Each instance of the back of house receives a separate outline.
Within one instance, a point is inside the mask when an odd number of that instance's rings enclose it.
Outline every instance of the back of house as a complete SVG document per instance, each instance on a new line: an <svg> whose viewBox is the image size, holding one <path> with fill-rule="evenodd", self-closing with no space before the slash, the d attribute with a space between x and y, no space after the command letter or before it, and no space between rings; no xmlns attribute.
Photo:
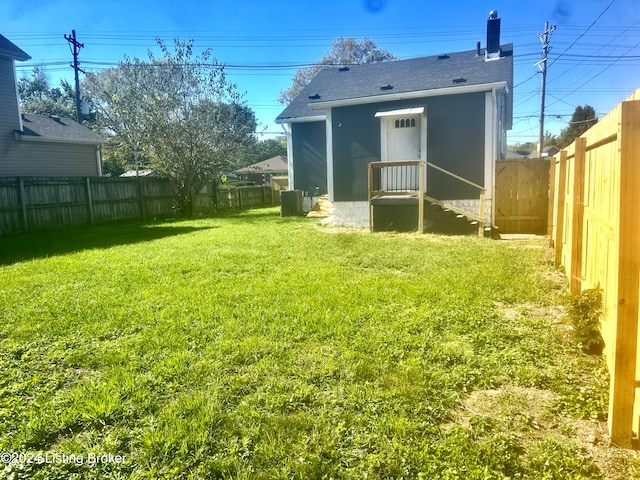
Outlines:
<svg viewBox="0 0 640 480"><path fill-rule="evenodd" d="M303 191L305 196L328 194L334 208L334 224L365 226L369 223L368 183L368 165L372 162L423 160L485 188L484 208L488 225L495 219L493 196L496 160L506 156L506 131L512 127L513 45L500 45L500 20L493 11L487 23L487 47L481 50L479 42L473 50L381 63L324 68L282 112L275 120L285 126L288 135L289 187ZM479 208L477 192L468 184L433 168L427 170L426 195L467 208Z"/></svg>

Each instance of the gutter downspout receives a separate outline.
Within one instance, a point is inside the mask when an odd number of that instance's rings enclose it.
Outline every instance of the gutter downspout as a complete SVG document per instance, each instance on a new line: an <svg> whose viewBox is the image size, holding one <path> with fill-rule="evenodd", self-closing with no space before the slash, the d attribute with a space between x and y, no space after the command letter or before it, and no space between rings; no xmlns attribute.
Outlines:
<svg viewBox="0 0 640 480"><path fill-rule="evenodd" d="M96 148L96 152L97 172L98 172L97 176L100 177L102 176L102 170L101 151L101 146L97 144Z"/></svg>

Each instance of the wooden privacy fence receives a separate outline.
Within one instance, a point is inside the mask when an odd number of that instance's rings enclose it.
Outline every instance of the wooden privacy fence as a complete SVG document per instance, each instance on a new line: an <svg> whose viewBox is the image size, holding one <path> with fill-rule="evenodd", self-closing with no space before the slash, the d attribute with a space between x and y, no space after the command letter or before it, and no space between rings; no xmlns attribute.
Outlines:
<svg viewBox="0 0 640 480"><path fill-rule="evenodd" d="M143 220L174 215L174 195L170 182L166 179L146 178L90 177L0 177L0 235L4 235L74 225L87 225L137 219ZM216 188L209 184L195 197L195 212L200 213L209 213L225 210L249 208L277 204L278 197L269 186Z"/></svg>
<svg viewBox="0 0 640 480"><path fill-rule="evenodd" d="M496 225L501 233L522 233L545 234L547 230L549 179L549 166L550 160L546 158L538 158L534 159L510 160L501 160L496 162L496 185L495 189L496 209Z"/></svg>
<svg viewBox="0 0 640 480"><path fill-rule="evenodd" d="M640 141L640 88L635 93L553 159L550 171L551 184L549 218L549 235L555 250L555 265L563 267L570 280L572 294L576 295L589 288L600 287L603 291L603 317L601 321L601 330L605 343L605 355L611 378L608 421L612 442L626 448L638 448L638 434L640 430L640 378L640 363L638 330L640 285Z"/></svg>

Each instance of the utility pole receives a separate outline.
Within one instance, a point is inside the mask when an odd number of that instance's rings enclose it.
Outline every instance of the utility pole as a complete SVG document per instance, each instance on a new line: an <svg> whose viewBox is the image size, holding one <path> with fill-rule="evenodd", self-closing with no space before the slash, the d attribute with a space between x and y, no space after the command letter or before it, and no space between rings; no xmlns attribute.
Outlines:
<svg viewBox="0 0 640 480"><path fill-rule="evenodd" d="M546 85L547 63L547 57L550 50L550 39L551 33L556 29L556 25L550 27L548 22L545 22L545 28L544 32L537 35L542 44L542 59L534 65L540 68L542 75L540 111L539 144L538 151L540 159L542 157L544 140L544 125L545 105Z"/></svg>
<svg viewBox="0 0 640 480"><path fill-rule="evenodd" d="M78 55L80 48L84 48L84 44L78 42L76 38L76 31L72 30L71 37L65 34L64 37L69 43L72 50L73 58L73 63L69 65L74 69L75 73L75 92L76 108L77 120L80 124L81 120L80 88L79 79L79 72L85 73L79 66Z"/></svg>

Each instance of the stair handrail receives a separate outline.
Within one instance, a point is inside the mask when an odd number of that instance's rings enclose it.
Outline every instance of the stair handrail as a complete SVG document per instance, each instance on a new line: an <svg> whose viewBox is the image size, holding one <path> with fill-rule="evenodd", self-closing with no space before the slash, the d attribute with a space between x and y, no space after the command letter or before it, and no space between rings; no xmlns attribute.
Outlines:
<svg viewBox="0 0 640 480"><path fill-rule="evenodd" d="M486 188L471 181L454 173L447 170L439 166L427 161L426 165L431 167L456 179L463 182L468 184L482 191L486 192Z"/></svg>
<svg viewBox="0 0 640 480"><path fill-rule="evenodd" d="M384 194L386 192L373 190L373 168L379 168L401 166L419 166L420 171L419 175L420 183L418 191L412 191L402 192L406 195L413 195L418 194L422 199L427 195L426 186L423 181L424 179L424 168L430 167L471 186L479 190L479 211L477 217L479 218L478 225L478 235L483 237L485 224L484 205L486 188L452 172L430 162L422 160L399 160L397 161L392 161L370 162L368 165L369 189L369 221L370 229L373 229L373 224L371 204L371 200L374 195ZM422 225L422 208L419 209L419 218L418 223L420 231ZM401 192L393 192L397 195ZM418 204L422 207L422 202Z"/></svg>

